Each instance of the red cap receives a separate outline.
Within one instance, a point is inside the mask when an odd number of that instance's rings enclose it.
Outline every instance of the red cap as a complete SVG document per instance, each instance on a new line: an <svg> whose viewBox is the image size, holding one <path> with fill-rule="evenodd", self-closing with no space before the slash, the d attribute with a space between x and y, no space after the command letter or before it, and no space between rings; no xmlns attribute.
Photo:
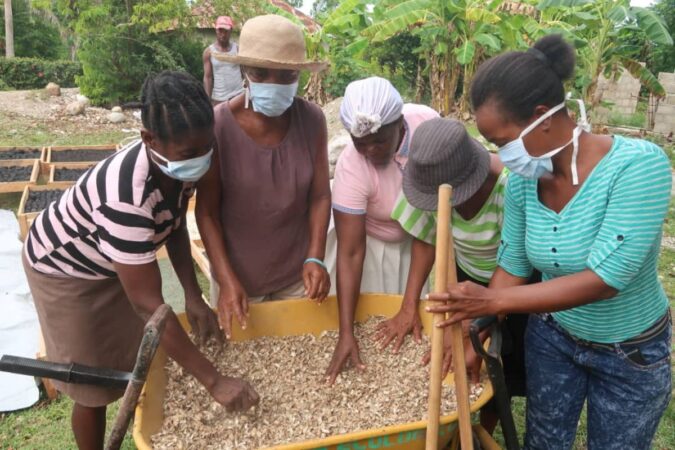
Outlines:
<svg viewBox="0 0 675 450"><path fill-rule="evenodd" d="M217 29L221 28L225 29L230 30L233 28L234 24L232 18L228 16L222 16L218 17L215 23L215 28Z"/></svg>

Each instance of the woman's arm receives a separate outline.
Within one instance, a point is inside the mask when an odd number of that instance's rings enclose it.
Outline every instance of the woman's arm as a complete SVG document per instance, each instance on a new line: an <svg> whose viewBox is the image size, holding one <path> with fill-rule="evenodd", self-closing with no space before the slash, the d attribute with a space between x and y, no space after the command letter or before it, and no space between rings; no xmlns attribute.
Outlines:
<svg viewBox="0 0 675 450"><path fill-rule="evenodd" d="M327 150L327 132L325 118L321 113L321 128L318 139L314 168L314 174L310 191L309 206L309 218L310 242L306 258L314 258L323 261L325 254L327 231L330 218L331 199ZM330 278L326 269L318 264L311 262L303 265L303 277L306 293L309 298L324 301L330 289Z"/></svg>
<svg viewBox="0 0 675 450"><path fill-rule="evenodd" d="M236 317L242 328L246 328L246 319L248 312L248 297L229 262L223 236L223 231L220 216L222 197L218 153L214 152L210 169L197 185L196 218L200 233L211 265L212 275L220 287L219 298L217 299L218 317L221 326L224 330L227 338L231 338L231 328L232 316Z"/></svg>
<svg viewBox="0 0 675 450"><path fill-rule="evenodd" d="M196 378L211 394L217 401L229 408L245 410L258 402L258 396L248 383L240 379L225 377L219 374L217 370L192 343L179 323L175 314L171 313L167 319L166 326L161 338L161 344L169 356ZM114 262L114 268L129 300L136 311L144 321L148 320L157 307L164 303L161 291L161 277L157 261L139 265L131 265Z"/></svg>
<svg viewBox="0 0 675 450"><path fill-rule="evenodd" d="M365 214L347 214L334 209L334 214L337 238L337 291L339 311L339 339L330 364L326 373L329 383L333 383L349 358L356 368L364 369L365 365L361 362L357 343L355 338L353 325L360 289L363 266L366 250Z"/></svg>
<svg viewBox="0 0 675 450"><path fill-rule="evenodd" d="M217 317L202 299L202 293L197 280L191 256L190 239L186 224L185 215L183 215L182 226L171 235L166 244L168 253L173 267L184 290L187 316L193 331L200 339L203 346L210 337L215 337L220 343L222 339L222 334L218 326Z"/></svg>
<svg viewBox="0 0 675 450"><path fill-rule="evenodd" d="M395 339L393 351L397 353L404 341L406 335L412 333L416 341L420 343L422 339L422 327L418 311L420 295L434 263L435 257L435 246L418 239L413 239L410 266L406 287L400 310L394 317L384 322L379 326L375 338L381 342L381 349L386 348L391 341Z"/></svg>

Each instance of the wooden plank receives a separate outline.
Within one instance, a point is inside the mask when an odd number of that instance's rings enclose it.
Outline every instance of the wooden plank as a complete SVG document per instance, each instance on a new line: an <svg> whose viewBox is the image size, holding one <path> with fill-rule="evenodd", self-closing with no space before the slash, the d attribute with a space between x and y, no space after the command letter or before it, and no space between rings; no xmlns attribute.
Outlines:
<svg viewBox="0 0 675 450"><path fill-rule="evenodd" d="M76 146L78 145L66 146L51 146L47 148L46 154L46 158L45 162L52 164L56 162L53 159L55 153L63 151L72 150L89 150L112 151L119 151L119 145L115 144L106 144L104 145L84 145ZM94 161L73 161L78 163L82 162L95 163L99 162L101 160L96 160Z"/></svg>
<svg viewBox="0 0 675 450"><path fill-rule="evenodd" d="M8 182L0 182L0 193L22 192L26 186L36 184L39 173L39 159L27 159L25 160L0 160L0 167L21 167L32 166L31 177L27 180L16 181Z"/></svg>
<svg viewBox="0 0 675 450"><path fill-rule="evenodd" d="M1 161L25 161L37 159L42 161L45 157L46 151L46 147L42 146L0 146L0 154L3 152L7 152L15 150L34 150L39 151L39 156L32 158L16 159L12 160L7 160L0 158Z"/></svg>
<svg viewBox="0 0 675 450"><path fill-rule="evenodd" d="M61 190L65 190L72 185L72 183L64 182L56 182L43 185L29 185L25 187L18 209L17 216L20 227L21 239L24 240L33 221L40 213L42 211L25 212L25 206L31 192L37 191L52 190L56 189Z"/></svg>
<svg viewBox="0 0 675 450"><path fill-rule="evenodd" d="M94 166L97 163L91 162L71 162L67 163L51 163L49 169L49 174L48 183L65 183L74 184L77 180L69 181L56 181L55 178L56 172L60 169L87 169Z"/></svg>
<svg viewBox="0 0 675 450"><path fill-rule="evenodd" d="M197 264L200 269L207 279L211 282L211 276L210 263L206 255L203 243L201 240L191 240L191 254L194 260Z"/></svg>

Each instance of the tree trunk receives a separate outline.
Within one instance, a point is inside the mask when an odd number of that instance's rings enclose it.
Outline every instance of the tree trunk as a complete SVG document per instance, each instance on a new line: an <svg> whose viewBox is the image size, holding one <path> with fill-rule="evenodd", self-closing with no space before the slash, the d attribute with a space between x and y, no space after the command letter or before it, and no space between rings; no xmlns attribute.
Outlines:
<svg viewBox="0 0 675 450"><path fill-rule="evenodd" d="M450 64L450 58L448 54L442 55L438 55L432 52L431 57L431 65L429 75L432 97L432 108L439 112L442 116L446 116L451 112L452 98L454 94L454 89L452 89L452 77L448 77L448 68ZM454 85L456 88L456 79Z"/></svg>
<svg viewBox="0 0 675 450"><path fill-rule="evenodd" d="M426 89L426 82L424 76L423 78L424 59L420 58L417 65L417 73L415 83L415 102L420 105L423 101L423 100Z"/></svg>
<svg viewBox="0 0 675 450"><path fill-rule="evenodd" d="M11 0L5 0L4 3L5 32L5 44L6 52L5 56L8 58L12 58L15 56L14 47L13 15L12 10L12 4Z"/></svg>
<svg viewBox="0 0 675 450"><path fill-rule="evenodd" d="M304 98L321 106L325 105L328 101L328 97L323 86L324 71L317 73L312 73L305 87L305 91Z"/></svg>

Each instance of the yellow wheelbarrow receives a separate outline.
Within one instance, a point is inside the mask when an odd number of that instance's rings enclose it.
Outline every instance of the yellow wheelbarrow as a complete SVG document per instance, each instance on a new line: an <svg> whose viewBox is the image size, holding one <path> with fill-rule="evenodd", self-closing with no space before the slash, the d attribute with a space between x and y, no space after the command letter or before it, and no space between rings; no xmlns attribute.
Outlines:
<svg viewBox="0 0 675 450"><path fill-rule="evenodd" d="M304 299L276 301L250 305L248 325L246 331L235 327L231 338L236 341L253 339L265 336L285 336L307 334L319 335L324 331L338 329L338 308L336 298L330 297L320 305ZM360 430L325 438L269 447L278 450L294 450L309 449L332 450L399 449L421 450L425 448L426 420L374 429ZM134 441L139 450L152 450L151 437L161 429L163 421L163 403L166 392L167 376L164 369L167 359L165 354L160 348L149 371L147 382L137 407L133 430ZM373 316L392 317L400 308L402 297L397 295L365 294L360 297L356 313L356 321L362 322ZM452 447L457 428L457 413L442 417L439 433L439 448ZM483 392L471 406L471 411L476 412L493 397L493 387L487 382ZM485 430L476 426L476 436L482 449L491 449L499 448ZM431 325L431 316L421 310L421 316L425 331L429 332ZM186 331L190 328L185 316L178 318ZM450 373L443 383L453 383L453 377Z"/></svg>

